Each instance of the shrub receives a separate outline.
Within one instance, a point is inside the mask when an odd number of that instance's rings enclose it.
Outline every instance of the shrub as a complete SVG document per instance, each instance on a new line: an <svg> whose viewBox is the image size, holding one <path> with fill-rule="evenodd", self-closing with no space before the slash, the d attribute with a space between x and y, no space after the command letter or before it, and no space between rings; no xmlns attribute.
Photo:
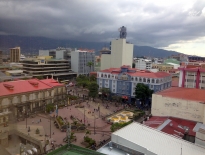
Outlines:
<svg viewBox="0 0 205 155"><path fill-rule="evenodd" d="M36 134L40 134L40 131L37 127L36 132Z"/></svg>

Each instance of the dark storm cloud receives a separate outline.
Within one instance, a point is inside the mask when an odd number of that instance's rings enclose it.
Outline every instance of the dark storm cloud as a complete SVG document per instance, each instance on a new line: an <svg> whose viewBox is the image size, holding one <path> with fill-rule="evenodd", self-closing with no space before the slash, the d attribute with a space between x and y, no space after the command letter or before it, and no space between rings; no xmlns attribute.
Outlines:
<svg viewBox="0 0 205 155"><path fill-rule="evenodd" d="M128 31L128 40L138 45L147 45L157 47L164 47L176 43L181 40L192 40L201 37L205 35L205 16L201 14L205 5L204 1L200 0L196 1L191 8L183 11L183 5L186 5L186 1L183 3L164 6L154 1L149 2L148 0L142 1L133 0L123 1L95 0L58 0L60 1L52 0L13 0L6 1L0 1L0 34L12 34L30 36L41 36L53 38L62 38L89 41L108 41L112 38L117 38L119 35L117 31L118 28L123 25L127 27ZM189 13L194 11L201 12L194 16Z"/></svg>

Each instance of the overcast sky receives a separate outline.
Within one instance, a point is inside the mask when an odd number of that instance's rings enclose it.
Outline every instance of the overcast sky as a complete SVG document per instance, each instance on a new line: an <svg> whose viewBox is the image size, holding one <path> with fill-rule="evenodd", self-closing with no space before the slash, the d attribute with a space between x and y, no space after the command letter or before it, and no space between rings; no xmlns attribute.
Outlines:
<svg viewBox="0 0 205 155"><path fill-rule="evenodd" d="M145 46L150 46L163 49L172 50L184 53L205 56L205 0L125 0L0 0L0 34L11 34L29 36L40 36L52 38L67 39L89 41L110 41L111 39L119 37L118 28L124 25L127 27L128 34L127 39L136 45Z"/></svg>

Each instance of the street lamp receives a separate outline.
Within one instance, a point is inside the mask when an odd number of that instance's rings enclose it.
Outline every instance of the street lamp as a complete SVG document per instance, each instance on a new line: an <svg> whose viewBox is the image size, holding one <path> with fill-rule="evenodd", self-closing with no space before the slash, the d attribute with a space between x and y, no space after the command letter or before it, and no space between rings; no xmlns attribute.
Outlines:
<svg viewBox="0 0 205 155"><path fill-rule="evenodd" d="M95 114L94 116L94 136L96 134L95 129L95 120L99 118L95 118Z"/></svg>

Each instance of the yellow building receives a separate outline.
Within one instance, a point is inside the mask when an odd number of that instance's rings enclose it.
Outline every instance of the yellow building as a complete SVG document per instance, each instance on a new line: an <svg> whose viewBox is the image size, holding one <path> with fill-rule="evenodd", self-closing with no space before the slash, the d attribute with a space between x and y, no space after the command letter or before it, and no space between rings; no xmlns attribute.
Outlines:
<svg viewBox="0 0 205 155"><path fill-rule="evenodd" d="M170 72L168 71L174 69L174 66L173 65L165 64L152 64L152 69L158 69L159 71L166 72Z"/></svg>

